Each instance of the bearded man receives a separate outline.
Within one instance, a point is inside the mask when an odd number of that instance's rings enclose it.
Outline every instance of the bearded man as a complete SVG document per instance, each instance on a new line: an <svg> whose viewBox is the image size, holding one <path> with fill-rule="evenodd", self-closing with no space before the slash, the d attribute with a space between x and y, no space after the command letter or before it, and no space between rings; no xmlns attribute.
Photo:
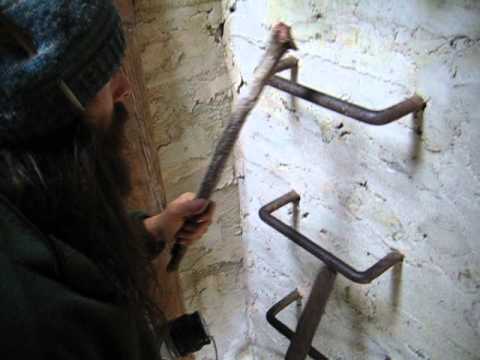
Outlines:
<svg viewBox="0 0 480 360"><path fill-rule="evenodd" d="M123 202L130 189L128 168L121 155L124 124L129 119L123 102L130 92L130 84L119 68L126 48L119 15L109 0L0 0L0 299L1 359L158 359L157 326L163 317L151 297L152 284L155 280L151 262L167 241L179 241L188 245L202 237L212 219L213 205L188 193L173 201L162 213L150 217L140 212L128 213ZM184 223L196 214L197 223Z"/></svg>

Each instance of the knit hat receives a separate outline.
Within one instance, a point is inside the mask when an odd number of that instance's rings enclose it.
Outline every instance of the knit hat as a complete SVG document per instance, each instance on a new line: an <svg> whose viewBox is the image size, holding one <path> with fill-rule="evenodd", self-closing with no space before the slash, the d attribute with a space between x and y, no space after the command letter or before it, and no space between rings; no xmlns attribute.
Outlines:
<svg viewBox="0 0 480 360"><path fill-rule="evenodd" d="M0 23L13 25L31 36L34 53L28 54L17 51L10 51L0 48L0 146L18 145L36 141L72 124L79 116L72 116L73 111L83 110L85 106L109 80L122 61L125 47L125 41L121 26L121 20L113 4L108 0L0 0ZM5 36L0 30L0 36Z"/></svg>

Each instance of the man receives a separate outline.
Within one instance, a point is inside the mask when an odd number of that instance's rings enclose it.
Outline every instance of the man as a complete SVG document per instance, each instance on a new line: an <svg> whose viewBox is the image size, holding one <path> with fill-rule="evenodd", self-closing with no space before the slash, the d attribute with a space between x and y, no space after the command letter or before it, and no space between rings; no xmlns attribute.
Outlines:
<svg viewBox="0 0 480 360"><path fill-rule="evenodd" d="M130 189L128 170L120 154L124 126L127 116L123 103L130 90L128 81L120 70L125 44L119 17L110 0L0 0L0 299L1 359L155 359L158 355L155 334L162 316L150 296L154 278L151 260L166 241L179 241L188 245L202 237L212 219L213 206L187 192L169 205L164 212L152 217L137 212L129 215L124 207L124 199ZM185 223L185 218L197 217L197 223Z"/></svg>

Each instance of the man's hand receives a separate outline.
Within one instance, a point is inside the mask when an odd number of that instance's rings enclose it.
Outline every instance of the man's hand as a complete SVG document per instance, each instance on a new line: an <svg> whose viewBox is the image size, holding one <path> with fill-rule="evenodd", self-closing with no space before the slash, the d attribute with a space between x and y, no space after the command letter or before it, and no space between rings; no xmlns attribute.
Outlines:
<svg viewBox="0 0 480 360"><path fill-rule="evenodd" d="M188 246L198 240L207 232L208 228L212 221L215 205L213 202L200 199L195 199L195 194L191 193L184 193L176 199L169 203L164 211L157 215L144 220L145 227L152 237L159 240L166 240L167 246L171 246L175 241Z"/></svg>

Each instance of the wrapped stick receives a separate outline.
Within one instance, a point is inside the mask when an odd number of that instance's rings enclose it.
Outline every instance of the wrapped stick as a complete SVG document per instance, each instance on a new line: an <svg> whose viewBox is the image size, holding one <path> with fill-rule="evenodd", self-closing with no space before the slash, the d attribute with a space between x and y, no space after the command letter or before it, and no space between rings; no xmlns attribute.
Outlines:
<svg viewBox="0 0 480 360"><path fill-rule="evenodd" d="M241 130L249 114L256 104L265 86L267 81L275 72L275 68L283 55L290 49L297 49L291 35L290 27L282 23L278 23L273 27L270 39L266 51L254 73L253 80L247 91L247 94L238 101L230 116L229 122L227 126L224 130L216 147L214 153L200 187L197 193L197 198L209 200L214 190L217 185L228 158L232 151ZM172 250L170 262L167 267L167 271L172 272L177 270L182 259L186 252L186 246L176 243Z"/></svg>

